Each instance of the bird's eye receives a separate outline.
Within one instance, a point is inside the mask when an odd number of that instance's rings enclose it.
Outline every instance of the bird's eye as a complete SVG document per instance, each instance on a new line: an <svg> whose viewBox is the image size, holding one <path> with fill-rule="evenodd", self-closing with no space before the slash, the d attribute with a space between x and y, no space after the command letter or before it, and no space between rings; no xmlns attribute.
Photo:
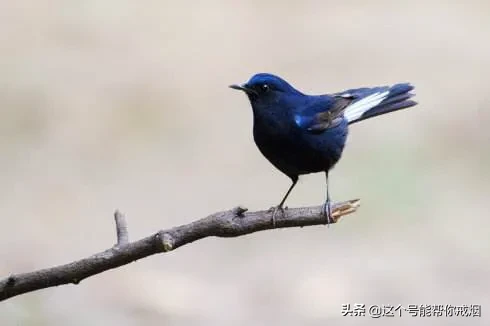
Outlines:
<svg viewBox="0 0 490 326"><path fill-rule="evenodd" d="M261 87L262 91L265 92L269 91L270 88L268 84L262 84Z"/></svg>

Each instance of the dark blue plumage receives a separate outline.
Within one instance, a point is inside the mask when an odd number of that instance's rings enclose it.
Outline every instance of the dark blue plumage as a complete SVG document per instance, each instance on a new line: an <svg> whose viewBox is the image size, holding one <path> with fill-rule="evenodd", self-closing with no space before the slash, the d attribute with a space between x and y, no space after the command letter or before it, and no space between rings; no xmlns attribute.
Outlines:
<svg viewBox="0 0 490 326"><path fill-rule="evenodd" d="M253 111L253 131L254 139L261 153L277 168L289 177L292 181L292 185L277 208L281 209L287 197L296 184L300 175L325 171L327 179L327 200L324 206L328 224L330 217L330 199L328 191L328 172L337 162L340 158L345 145L348 132L348 125L379 115L407 108L417 104L411 99L413 86L406 83L380 87L351 89L339 93L320 95L306 95L296 89L280 77L271 74L262 73L254 75L247 83L241 85L233 85L229 87L244 91L249 98Z"/></svg>

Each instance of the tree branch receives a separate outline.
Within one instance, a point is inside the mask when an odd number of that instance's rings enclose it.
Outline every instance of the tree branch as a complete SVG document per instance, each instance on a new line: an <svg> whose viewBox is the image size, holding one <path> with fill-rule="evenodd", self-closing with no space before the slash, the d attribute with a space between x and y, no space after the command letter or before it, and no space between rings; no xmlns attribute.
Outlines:
<svg viewBox="0 0 490 326"><path fill-rule="evenodd" d="M216 213L188 224L161 231L135 242L129 242L127 226L124 215L116 211L114 215L117 233L117 243L111 248L86 258L63 265L21 274L14 274L0 281L0 301L25 293L64 284L77 284L82 280L89 277L121 266L154 254L171 251L187 244L206 237L235 237L260 231L278 228L298 227L325 224L326 220L322 213L322 206L285 209L283 214L276 215L276 225L272 226L272 210L252 212L247 212L246 208L238 207L231 210ZM359 199L332 204L332 218L334 223L338 222L342 216L352 213L359 207Z"/></svg>

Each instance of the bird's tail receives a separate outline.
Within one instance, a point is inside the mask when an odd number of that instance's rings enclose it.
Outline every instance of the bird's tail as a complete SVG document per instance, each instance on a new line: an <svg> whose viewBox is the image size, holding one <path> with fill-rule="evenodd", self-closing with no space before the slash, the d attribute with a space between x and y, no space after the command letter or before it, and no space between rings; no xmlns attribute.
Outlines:
<svg viewBox="0 0 490 326"><path fill-rule="evenodd" d="M409 99L415 94L409 92L415 88L413 86L407 83L403 83L392 86L369 88L352 89L338 94L343 97L350 97L354 99L353 102L346 107L344 112L344 116L348 121L351 124L376 116L403 109L416 105L418 103Z"/></svg>

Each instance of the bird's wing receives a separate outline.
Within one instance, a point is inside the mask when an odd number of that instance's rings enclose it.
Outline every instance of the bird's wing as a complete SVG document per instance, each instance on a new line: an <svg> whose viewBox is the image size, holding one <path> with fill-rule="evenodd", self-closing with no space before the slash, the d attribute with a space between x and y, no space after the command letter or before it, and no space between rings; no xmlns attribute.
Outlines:
<svg viewBox="0 0 490 326"><path fill-rule="evenodd" d="M342 121L345 108L356 99L351 94L345 93L338 93L333 95L327 95L321 96L307 106L295 115L295 119L296 125L305 130L312 133L320 133L330 128L337 126Z"/></svg>

